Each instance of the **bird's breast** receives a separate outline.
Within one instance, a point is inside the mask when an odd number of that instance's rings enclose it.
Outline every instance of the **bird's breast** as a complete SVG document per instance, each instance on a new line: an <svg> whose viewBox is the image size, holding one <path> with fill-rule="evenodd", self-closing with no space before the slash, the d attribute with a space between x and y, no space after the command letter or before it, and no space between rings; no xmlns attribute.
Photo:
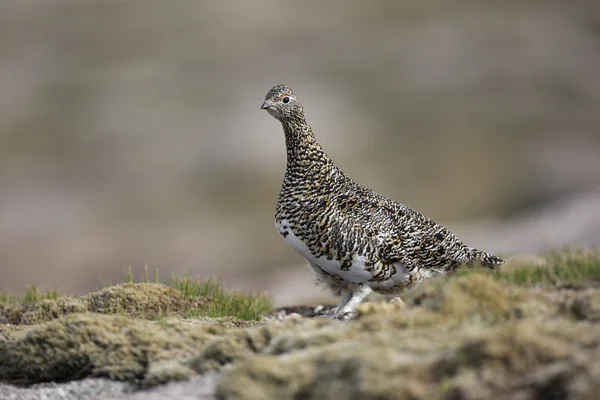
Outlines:
<svg viewBox="0 0 600 400"><path fill-rule="evenodd" d="M370 272L365 269L364 257L354 259L349 263L344 263L329 254L326 254L316 247L324 244L313 238L307 236L308 229L304 229L299 225L295 224L286 218L276 220L276 226L278 231L287 244L308 261L330 274L336 275L346 281L354 283L361 283L366 282L373 277Z"/></svg>

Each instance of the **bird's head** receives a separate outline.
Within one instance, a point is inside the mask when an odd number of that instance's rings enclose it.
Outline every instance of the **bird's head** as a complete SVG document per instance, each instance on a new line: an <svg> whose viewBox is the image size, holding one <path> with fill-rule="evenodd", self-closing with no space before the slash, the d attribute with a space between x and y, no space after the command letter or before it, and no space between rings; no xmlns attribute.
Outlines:
<svg viewBox="0 0 600 400"><path fill-rule="evenodd" d="M292 90L287 85L279 84L281 85L274 86L267 94L261 108L267 110L268 113L280 121L299 119L304 119L304 111L302 105L300 104Z"/></svg>

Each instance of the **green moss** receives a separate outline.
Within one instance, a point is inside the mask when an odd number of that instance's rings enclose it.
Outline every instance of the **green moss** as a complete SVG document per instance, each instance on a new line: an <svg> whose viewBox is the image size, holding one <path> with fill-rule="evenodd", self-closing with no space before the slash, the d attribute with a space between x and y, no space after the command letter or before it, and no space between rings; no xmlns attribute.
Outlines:
<svg viewBox="0 0 600 400"><path fill-rule="evenodd" d="M415 290L407 295L405 300L408 305L423 307L429 311L435 312L446 320L479 322L490 324L522 317L528 310L537 305L535 296L526 296L522 289L505 285L489 276L477 274L462 276L438 279L425 282Z"/></svg>
<svg viewBox="0 0 600 400"><path fill-rule="evenodd" d="M190 364L193 369L200 373L219 370L224 366L233 362L243 360L265 350L266 347L271 344L274 338L279 338L282 333L289 331L293 334L305 330L309 331L317 324L327 324L329 321L318 321L303 319L288 319L283 322L275 322L244 330L233 331L208 345Z"/></svg>
<svg viewBox="0 0 600 400"><path fill-rule="evenodd" d="M427 386L416 377L421 369L419 360L412 356L401 357L390 347L381 346L366 342L341 342L317 350L289 354L285 357L265 356L256 356L233 366L217 385L217 396L226 399L257 399L266 398L289 399L297 398L308 399L391 399L395 398L408 399L427 399Z"/></svg>
<svg viewBox="0 0 600 400"><path fill-rule="evenodd" d="M561 330L558 326L545 326L529 322L515 322L503 326L486 335L476 335L472 338L467 338L461 345L445 354L431 369L437 379L455 376L465 369L499 368L515 374L523 374L541 364L547 363L568 357L573 347L568 339L573 336L573 332Z"/></svg>
<svg viewBox="0 0 600 400"><path fill-rule="evenodd" d="M479 326L483 327L534 315L540 312L546 312L548 301L529 294L520 288L507 286L484 274L470 274L470 275L442 277L423 282L411 292L407 293L402 303L365 303L358 307L358 319L364 325L364 329L374 332L390 328L390 325L398 329L415 329L437 327L448 329L463 325Z"/></svg>
<svg viewBox="0 0 600 400"><path fill-rule="evenodd" d="M176 316L182 316L201 309L206 309L210 301L205 298L187 299L178 291L161 284L147 284L143 283L133 284L127 283L106 288L77 299L69 297L59 297L55 299L45 299L32 302L26 302L0 305L0 322L24 325L31 325L52 320L71 313L94 312L105 314L118 314L136 318L155 319L165 315Z"/></svg>
<svg viewBox="0 0 600 400"><path fill-rule="evenodd" d="M447 351L432 364L429 369L434 384L444 384L446 390L461 398L470 398L480 393L499 394L513 393L505 398L516 398L515 393L521 391L530 384L545 386L551 392L524 398L546 398L549 393L565 393L564 397L571 397L565 394L572 390L571 382L587 368L600 361L600 352L588 360L585 356L590 349L598 349L600 327L581 324L566 324L562 322L547 323L526 321L496 327L490 332L485 332L466 338L461 345ZM554 376L553 371L561 372L559 376ZM561 371L566 366L566 371Z"/></svg>
<svg viewBox="0 0 600 400"><path fill-rule="evenodd" d="M199 353L204 344L215 338L214 331L203 327L181 324L160 325L155 322L116 316L86 313L70 315L51 322L33 327L26 331L10 334L7 340L0 340L0 352L4 355L0 361L0 379L24 383L47 381L61 381L79 379L90 376L147 383L146 378L152 382L166 382L174 377L183 378L190 376L194 372L186 366L186 360Z"/></svg>
<svg viewBox="0 0 600 400"><path fill-rule="evenodd" d="M572 317L577 320L585 320L595 322L600 322L600 294L598 290L589 289L588 290L580 291L573 296L567 297L561 305L562 311L566 312L567 315Z"/></svg>
<svg viewBox="0 0 600 400"><path fill-rule="evenodd" d="M192 298L186 297L179 291L162 284L146 283L127 283L109 287L82 297L81 301L86 304L88 311L106 314L121 314L137 318L152 319L167 315L186 315L193 312L200 312L207 309L213 300L205 297L196 297Z"/></svg>
<svg viewBox="0 0 600 400"><path fill-rule="evenodd" d="M87 312L87 308L81 300L69 297L59 297L55 299L45 299L32 303L24 303L0 304L0 323L19 325L31 325L55 319L71 313Z"/></svg>
<svg viewBox="0 0 600 400"><path fill-rule="evenodd" d="M600 327L596 326L521 321L495 326L482 330L459 329L453 330L440 329L430 330L424 336L421 330L405 331L394 329L392 325L375 335L362 335L357 320L339 327L339 340L325 345L314 345L303 351L293 350L282 356L271 351L271 344L262 355L246 358L234 364L218 384L217 395L225 399L292 398L315 399L325 398L348 399L385 399L404 398L415 399L478 398L487 393L483 398L496 398L491 393L506 393L519 388L522 377L540 367L568 361L578 352L598 347L600 339ZM347 331L354 331L355 336L347 335ZM589 366L597 361L590 359Z"/></svg>
<svg viewBox="0 0 600 400"><path fill-rule="evenodd" d="M0 341L9 339L13 334L23 331L22 330L27 326L21 325L5 324L3 323L1 324L0 325Z"/></svg>

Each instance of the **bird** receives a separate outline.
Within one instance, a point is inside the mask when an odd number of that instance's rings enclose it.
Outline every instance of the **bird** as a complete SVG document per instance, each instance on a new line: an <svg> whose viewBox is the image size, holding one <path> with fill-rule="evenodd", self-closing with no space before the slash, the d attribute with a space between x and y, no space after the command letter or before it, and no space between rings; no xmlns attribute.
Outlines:
<svg viewBox="0 0 600 400"><path fill-rule="evenodd" d="M282 238L306 260L318 283L322 284L341 299L331 318L344 320L354 318L357 306L373 291L384 294L398 295L415 286L422 280L451 272L464 265L496 269L505 262L501 258L466 245L450 231L413 209L389 199L354 181L336 166L317 141L306 119L304 107L289 86L282 84L273 87L266 95L260 108L281 122L284 131L287 156L287 165L275 212L275 225Z"/></svg>

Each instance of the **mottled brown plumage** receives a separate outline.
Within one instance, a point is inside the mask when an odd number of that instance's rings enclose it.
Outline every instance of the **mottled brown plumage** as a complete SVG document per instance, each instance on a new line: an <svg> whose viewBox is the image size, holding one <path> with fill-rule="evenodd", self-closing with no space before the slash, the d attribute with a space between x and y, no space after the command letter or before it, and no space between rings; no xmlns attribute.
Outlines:
<svg viewBox="0 0 600 400"><path fill-rule="evenodd" d="M266 110L283 124L287 149L287 167L275 214L276 225L283 238L306 259L320 281L342 297L334 317L343 318L352 314L356 306L373 290L384 293L399 293L425 278L452 271L462 264L479 264L492 269L504 262L498 257L467 246L449 231L416 211L382 196L354 182L335 166L315 139L311 128L306 121L304 109L291 89L285 85L277 85L269 91L261 108Z"/></svg>

